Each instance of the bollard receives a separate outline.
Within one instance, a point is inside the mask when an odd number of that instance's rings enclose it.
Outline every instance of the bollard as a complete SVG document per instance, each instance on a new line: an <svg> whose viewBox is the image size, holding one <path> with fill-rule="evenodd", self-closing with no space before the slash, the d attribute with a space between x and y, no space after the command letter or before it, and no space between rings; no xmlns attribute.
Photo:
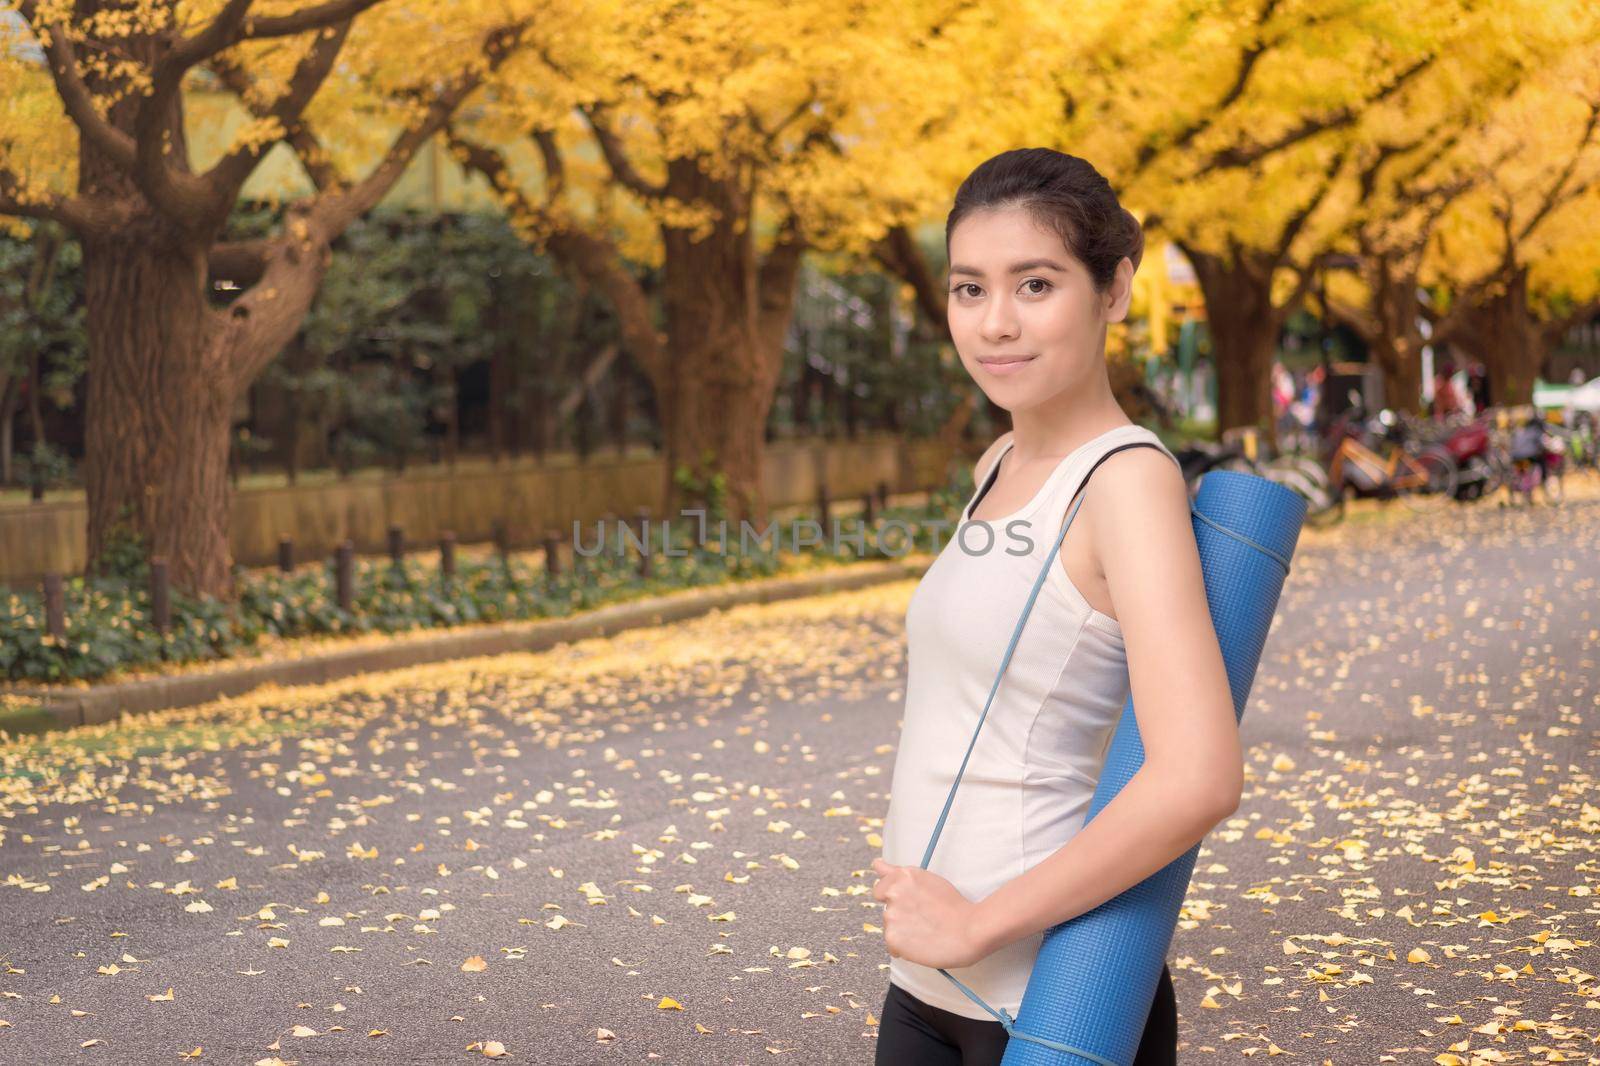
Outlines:
<svg viewBox="0 0 1600 1066"><path fill-rule="evenodd" d="M547 574L553 577L561 573L561 562L559 550L559 539L556 530L546 529L543 534L543 547L545 554L545 561Z"/></svg>
<svg viewBox="0 0 1600 1066"><path fill-rule="evenodd" d="M650 516L647 508L641 507L636 512L640 528L640 539L643 546L639 558L637 571L639 576L647 578L651 576L653 569L653 552L650 529Z"/></svg>
<svg viewBox="0 0 1600 1066"><path fill-rule="evenodd" d="M166 558L156 557L150 560L150 593L152 622L159 633L166 635L170 627L170 592L168 564Z"/></svg>
<svg viewBox="0 0 1600 1066"><path fill-rule="evenodd" d="M502 563L506 562L509 552L509 538L505 522L499 518L493 521L491 535L496 551L500 555Z"/></svg>
<svg viewBox="0 0 1600 1066"><path fill-rule="evenodd" d="M817 493L817 500L818 522L822 529L828 529L830 522L830 504L827 483L819 481Z"/></svg>
<svg viewBox="0 0 1600 1066"><path fill-rule="evenodd" d="M456 566L455 554L456 544L456 537L453 531L446 531L441 535L440 548L440 569L442 576L448 579L454 577Z"/></svg>
<svg viewBox="0 0 1600 1066"><path fill-rule="evenodd" d="M353 603L353 543L347 539L337 547L335 555L336 583L336 605L343 611L347 612L351 611Z"/></svg>
<svg viewBox="0 0 1600 1066"><path fill-rule="evenodd" d="M43 587L47 633L57 642L65 639L64 591L63 580L60 574L51 573L44 576Z"/></svg>
<svg viewBox="0 0 1600 1066"><path fill-rule="evenodd" d="M877 487L877 497L880 510L887 510L889 505L889 486L886 480L879 480Z"/></svg>
<svg viewBox="0 0 1600 1066"><path fill-rule="evenodd" d="M281 573L288 574L294 569L293 556L293 542L290 537L282 536L278 545L278 568Z"/></svg>
<svg viewBox="0 0 1600 1066"><path fill-rule="evenodd" d="M864 492L862 498L862 519L865 526L870 527L875 523L875 502L871 492Z"/></svg>
<svg viewBox="0 0 1600 1066"><path fill-rule="evenodd" d="M404 556L404 537L402 528L397 525L391 525L387 532L387 543L388 551L392 563L398 568L403 562Z"/></svg>

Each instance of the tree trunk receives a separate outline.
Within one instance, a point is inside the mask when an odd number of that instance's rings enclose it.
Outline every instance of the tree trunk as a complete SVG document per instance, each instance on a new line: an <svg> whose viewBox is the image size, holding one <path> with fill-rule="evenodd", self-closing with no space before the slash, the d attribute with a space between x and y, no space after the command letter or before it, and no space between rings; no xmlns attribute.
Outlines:
<svg viewBox="0 0 1600 1066"><path fill-rule="evenodd" d="M1271 394L1271 366L1286 310L1274 306L1270 295L1274 263L1241 251L1230 262L1221 257L1184 249L1194 267L1203 295L1213 344L1217 383L1217 428L1220 432L1237 426L1259 426L1272 438L1274 434Z"/></svg>
<svg viewBox="0 0 1600 1066"><path fill-rule="evenodd" d="M764 524L768 510L762 479L766 424L781 374L783 342L793 312L802 245L785 232L763 261L755 251L752 220L739 207L749 203L748 193L723 180L706 176L692 160L672 160L668 167L668 194L681 200L714 205L716 217L705 234L663 226L664 260L662 275L667 341L665 363L650 369L661 418L666 460L664 494L667 513L677 511L681 497L673 475L680 464L702 483L716 471L726 478L726 518Z"/></svg>
<svg viewBox="0 0 1600 1066"><path fill-rule="evenodd" d="M1383 372L1385 406L1414 414L1421 412L1421 357L1422 338L1418 324L1417 281L1415 274L1405 269L1394 269L1387 258L1375 262L1370 279L1376 328L1373 335L1366 338L1372 356Z"/></svg>
<svg viewBox="0 0 1600 1066"><path fill-rule="evenodd" d="M167 557L174 585L193 592L225 596L232 594L228 542L228 461L231 414L235 399L232 374L223 373L224 353L213 350L204 298L205 255L153 238L85 239L83 259L88 346L94 360L88 377L85 478L88 507L88 552L92 570L121 535L141 537L150 555Z"/></svg>
<svg viewBox="0 0 1600 1066"><path fill-rule="evenodd" d="M1532 403L1533 383L1551 349L1542 323L1533 318L1529 309L1526 266L1509 269L1501 287L1481 300L1451 313L1454 327L1449 337L1483 361L1487 372L1490 403L1511 406Z"/></svg>

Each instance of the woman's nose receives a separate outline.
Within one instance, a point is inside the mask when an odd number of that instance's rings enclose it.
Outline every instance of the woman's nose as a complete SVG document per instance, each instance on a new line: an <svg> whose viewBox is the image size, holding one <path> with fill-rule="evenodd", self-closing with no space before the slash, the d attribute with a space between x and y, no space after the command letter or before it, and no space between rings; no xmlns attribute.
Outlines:
<svg viewBox="0 0 1600 1066"><path fill-rule="evenodd" d="M988 301L980 323L980 333L986 342L996 344L1017 338L1019 327L1014 311L1014 305L1007 299L997 297Z"/></svg>

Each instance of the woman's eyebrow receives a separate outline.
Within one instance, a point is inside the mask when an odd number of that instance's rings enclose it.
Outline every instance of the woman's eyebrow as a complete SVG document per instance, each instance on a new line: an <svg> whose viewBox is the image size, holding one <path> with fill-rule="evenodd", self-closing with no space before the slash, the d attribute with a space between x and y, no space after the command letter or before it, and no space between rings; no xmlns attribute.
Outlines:
<svg viewBox="0 0 1600 1066"><path fill-rule="evenodd" d="M1015 262L1010 267L1008 272L1015 274L1030 270L1042 268L1065 272L1066 268L1051 259L1039 258ZM948 271L951 276L962 274L980 277L984 276L982 271L976 268L959 264L953 264Z"/></svg>

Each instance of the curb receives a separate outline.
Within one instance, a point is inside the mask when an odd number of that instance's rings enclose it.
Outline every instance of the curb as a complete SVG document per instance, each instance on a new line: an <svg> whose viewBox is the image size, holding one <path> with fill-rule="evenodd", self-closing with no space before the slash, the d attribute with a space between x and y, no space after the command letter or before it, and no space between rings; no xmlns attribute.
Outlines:
<svg viewBox="0 0 1600 1066"><path fill-rule="evenodd" d="M266 685L293 686L319 684L363 674L472 657L549 649L556 645L699 616L738 605L771 602L866 587L921 575L929 563L884 562L849 565L820 574L763 579L709 588L685 590L592 609L574 617L495 623L447 634L421 633L397 634L385 645L316 653L302 658L72 689L3 688L0 693L36 700L63 727L106 723L128 715L193 706L219 699L239 696Z"/></svg>

